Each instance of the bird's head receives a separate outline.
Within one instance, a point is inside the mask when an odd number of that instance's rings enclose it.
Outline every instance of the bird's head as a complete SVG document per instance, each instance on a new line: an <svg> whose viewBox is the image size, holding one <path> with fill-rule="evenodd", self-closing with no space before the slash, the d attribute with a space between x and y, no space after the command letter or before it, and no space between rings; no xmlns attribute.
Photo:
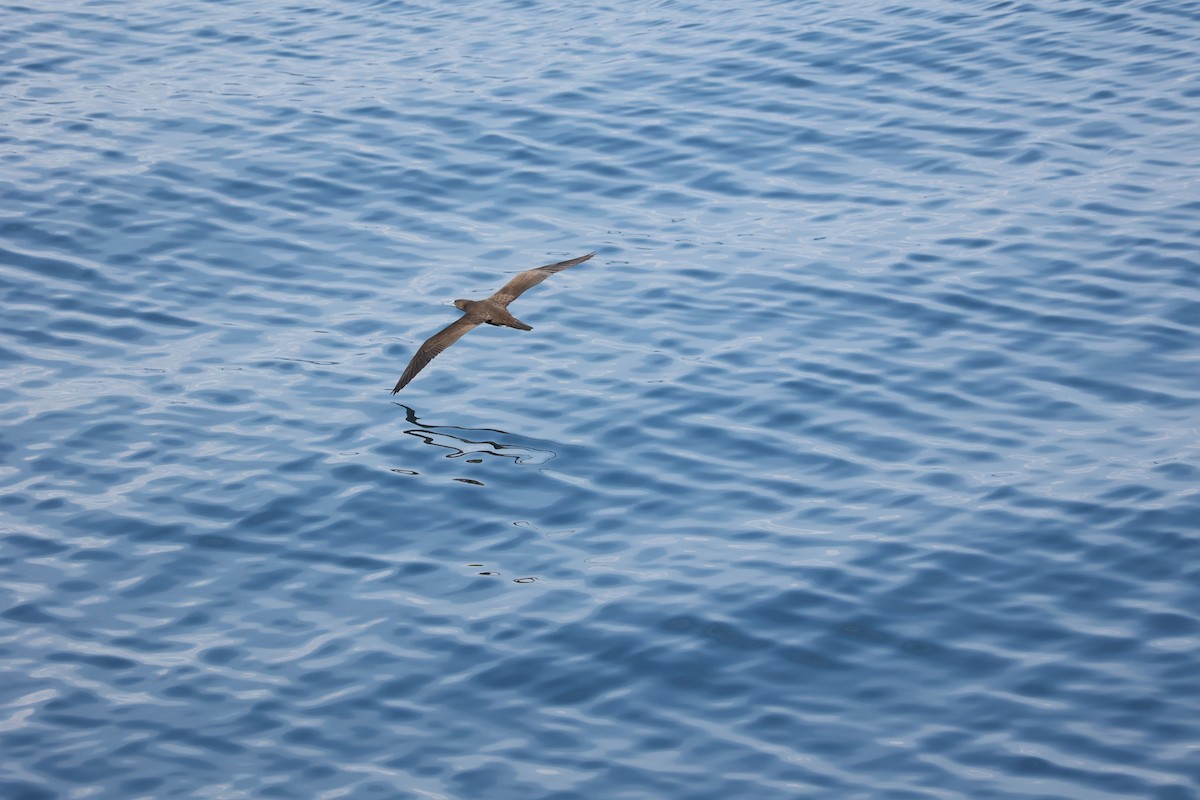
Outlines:
<svg viewBox="0 0 1200 800"><path fill-rule="evenodd" d="M468 308L472 301L464 299L458 299L453 302L455 307L465 312Z"/></svg>

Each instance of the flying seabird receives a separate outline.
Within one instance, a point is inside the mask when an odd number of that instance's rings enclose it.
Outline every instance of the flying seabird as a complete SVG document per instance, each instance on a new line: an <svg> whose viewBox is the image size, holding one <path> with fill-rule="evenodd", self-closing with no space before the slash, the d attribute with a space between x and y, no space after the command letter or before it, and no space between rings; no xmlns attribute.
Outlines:
<svg viewBox="0 0 1200 800"><path fill-rule="evenodd" d="M596 253L590 253L573 259L547 265L519 273L497 292L484 300L476 301L460 299L454 301L454 305L464 312L463 316L425 341L413 357L394 388L392 394L399 392L435 357L452 345L468 332L483 323L531 331L533 327L525 324L508 312L507 306L524 292L543 281L551 275L567 268L589 260Z"/></svg>

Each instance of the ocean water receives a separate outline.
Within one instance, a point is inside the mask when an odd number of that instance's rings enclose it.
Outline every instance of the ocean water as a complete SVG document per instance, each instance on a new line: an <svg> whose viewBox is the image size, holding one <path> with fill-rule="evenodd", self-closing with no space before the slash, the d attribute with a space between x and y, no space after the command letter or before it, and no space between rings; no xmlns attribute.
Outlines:
<svg viewBox="0 0 1200 800"><path fill-rule="evenodd" d="M184 798L866 800L1197 798L1200 783L1200 3L1157 0L987 2L369 2L80 2L0 7L0 362L0 795L4 800ZM451 300L487 296L517 271L594 250L598 256L533 288L512 306L533 332L486 327L461 340L394 398L388 393L417 345L457 316Z"/></svg>

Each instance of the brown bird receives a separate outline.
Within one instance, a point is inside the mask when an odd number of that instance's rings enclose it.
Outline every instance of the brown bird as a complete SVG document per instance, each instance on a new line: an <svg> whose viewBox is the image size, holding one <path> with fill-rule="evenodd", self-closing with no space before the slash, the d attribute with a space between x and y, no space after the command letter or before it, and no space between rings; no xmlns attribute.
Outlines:
<svg viewBox="0 0 1200 800"><path fill-rule="evenodd" d="M463 316L425 341L411 360L391 393L398 393L435 357L452 345L468 332L483 323L498 326L505 326L523 330L532 330L532 326L526 325L507 311L508 305L526 291L555 273L593 258L595 252L583 256L525 271L518 274L492 296L480 301L460 299L454 301L454 305L464 312Z"/></svg>

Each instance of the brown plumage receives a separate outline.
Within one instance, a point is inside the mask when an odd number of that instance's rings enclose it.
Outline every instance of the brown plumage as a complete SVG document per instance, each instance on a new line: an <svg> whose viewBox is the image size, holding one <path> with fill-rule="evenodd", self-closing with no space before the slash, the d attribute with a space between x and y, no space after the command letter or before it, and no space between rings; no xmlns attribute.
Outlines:
<svg viewBox="0 0 1200 800"><path fill-rule="evenodd" d="M532 331L532 327L515 318L506 308L525 291L541 282L554 273L589 260L596 253L590 253L581 257L544 266L519 273L493 295L481 301L455 300L454 305L464 312L463 316L425 341L411 360L391 393L396 393L409 383L430 361L457 341L468 332L483 323Z"/></svg>

